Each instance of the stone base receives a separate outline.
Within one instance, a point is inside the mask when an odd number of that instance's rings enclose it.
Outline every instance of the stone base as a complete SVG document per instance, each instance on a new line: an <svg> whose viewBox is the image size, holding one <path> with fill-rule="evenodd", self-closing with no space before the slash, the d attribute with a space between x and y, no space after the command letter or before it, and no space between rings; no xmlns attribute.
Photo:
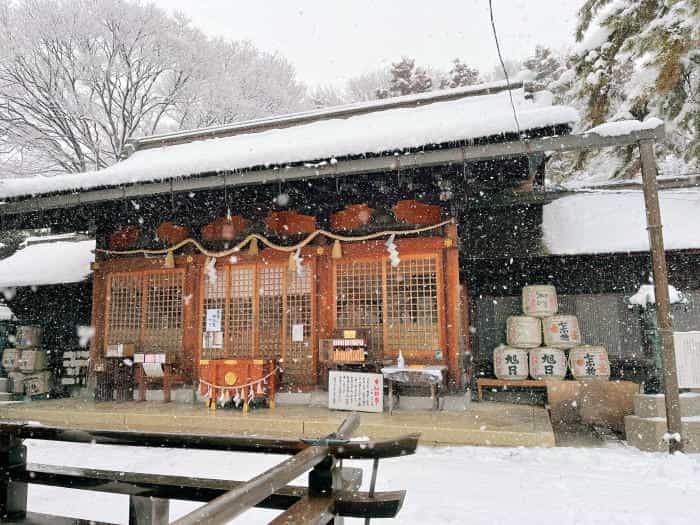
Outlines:
<svg viewBox="0 0 700 525"><path fill-rule="evenodd" d="M666 422L665 418L658 417L648 418L642 418L636 415L626 416L625 421L626 438L629 444L643 451L658 452L668 451L668 445L663 438L666 431ZM700 418L693 417L682 422L682 435L684 442L684 448L685 452L697 453L700 452Z"/></svg>
<svg viewBox="0 0 700 525"><path fill-rule="evenodd" d="M643 418L666 417L665 398L663 394L658 395L650 394L637 394L634 399L634 415ZM679 398L680 402L681 417L685 417L700 416L700 394L694 393L682 393Z"/></svg>
<svg viewBox="0 0 700 525"><path fill-rule="evenodd" d="M183 403L193 403L198 399L193 388L173 388L171 391L171 401ZM163 401L164 397L163 389L146 389L146 401ZM134 400L138 400L138 393L135 389L134 394Z"/></svg>
<svg viewBox="0 0 700 525"><path fill-rule="evenodd" d="M405 396L403 395L399 397L398 406L393 407L396 409L405 410L432 410L433 406L433 401L431 397L417 396ZM385 407L388 411L388 402L386 402Z"/></svg>
<svg viewBox="0 0 700 525"><path fill-rule="evenodd" d="M471 393L472 392L468 391L464 394L460 395L448 395L441 399L441 406L442 410L449 411L462 412L468 410L471 402Z"/></svg>
<svg viewBox="0 0 700 525"><path fill-rule="evenodd" d="M308 392L277 392L275 398L276 404L280 405L303 406L310 406L312 401L312 393Z"/></svg>

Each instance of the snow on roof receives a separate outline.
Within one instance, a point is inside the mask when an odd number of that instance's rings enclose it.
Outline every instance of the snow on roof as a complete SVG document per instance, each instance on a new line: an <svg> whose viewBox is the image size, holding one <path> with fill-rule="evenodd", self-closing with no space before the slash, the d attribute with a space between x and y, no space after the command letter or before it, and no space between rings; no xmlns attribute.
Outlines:
<svg viewBox="0 0 700 525"><path fill-rule="evenodd" d="M639 191L595 191L561 198L543 207L543 227L544 241L551 254L582 254L649 251L643 193ZM659 193L665 249L687 249L700 248L700 230L697 226L697 219L700 215L700 191L696 189L663 190Z"/></svg>
<svg viewBox="0 0 700 525"><path fill-rule="evenodd" d="M19 250L12 255L0 261L0 288L49 285L80 282L86 279L91 273L91 264L94 260L95 240L84 240L82 241L61 241L33 244Z"/></svg>
<svg viewBox="0 0 700 525"><path fill-rule="evenodd" d="M0 180L0 197L5 198L163 180L199 174L315 161L355 155L374 154L484 137L517 131L507 90L498 93L476 96L467 94L455 100L432 102L425 95L418 106L392 109L372 108L372 112L341 118L330 117L309 123L291 126L147 149L138 149L128 158L100 171L55 176ZM547 97L526 97L524 88L512 91L521 129L525 130L573 123L578 120L578 113L572 107L552 106Z"/></svg>

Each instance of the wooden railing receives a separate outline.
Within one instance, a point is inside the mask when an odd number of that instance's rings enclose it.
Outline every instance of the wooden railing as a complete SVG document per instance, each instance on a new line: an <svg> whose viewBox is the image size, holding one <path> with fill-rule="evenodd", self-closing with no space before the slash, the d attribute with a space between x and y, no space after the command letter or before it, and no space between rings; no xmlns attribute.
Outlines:
<svg viewBox="0 0 700 525"><path fill-rule="evenodd" d="M11 523L76 523L76 520L33 513L27 508L27 485L33 484L129 495L129 524L169 524L169 499L202 502L206 504L174 522L180 525L226 523L253 507L284 510L271 524L309 524L342 523L342 517L375 518L394 518L402 507L405 491L375 492L379 459L414 454L419 436L410 435L394 439L370 442L349 440L360 423L359 416L351 414L332 435L318 439L283 439L250 437L95 430L78 430L13 423L0 423L0 520ZM288 459L248 481L197 478L26 463L25 439L149 447L162 447L290 455ZM372 459L373 467L369 492L361 492L362 469L342 467L343 459ZM308 471L308 486L292 486L287 483Z"/></svg>

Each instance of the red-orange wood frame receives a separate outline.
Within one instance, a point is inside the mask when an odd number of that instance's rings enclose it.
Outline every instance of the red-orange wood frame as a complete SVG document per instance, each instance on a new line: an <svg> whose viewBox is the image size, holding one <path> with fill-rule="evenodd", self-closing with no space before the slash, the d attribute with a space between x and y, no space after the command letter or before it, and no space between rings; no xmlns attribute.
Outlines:
<svg viewBox="0 0 700 525"><path fill-rule="evenodd" d="M449 379L452 387L459 387L461 382L459 351L459 325L466 320L465 311L460 312L460 300L463 309L467 310L466 292L460 297L457 228L453 225L447 225L445 237L424 237L397 239L395 243L402 257L410 258L422 255L438 255L438 277L442 283L438 288L438 306L440 330L440 340L445 349L445 361L449 369ZM197 379L197 364L200 358L202 341L201 334L204 266L207 258L201 254L183 254L175 257L175 268L184 270L183 307L183 372L187 380L193 381ZM306 246L301 252L306 264L311 263L316 275L316 293L312 293L312 326L313 370L318 372L318 339L331 337L335 322L335 291L334 266L329 245ZM152 258L136 257L111 258L94 264L92 323L96 331L91 343L91 362L104 355L109 291L109 275L113 273L153 271L163 269L165 256ZM385 240L342 244L343 259L362 260L384 259L386 255ZM266 262L270 264L286 264L289 259L288 253L265 249L253 257L244 250L236 254L239 265ZM216 266L229 264L226 258L220 258Z"/></svg>

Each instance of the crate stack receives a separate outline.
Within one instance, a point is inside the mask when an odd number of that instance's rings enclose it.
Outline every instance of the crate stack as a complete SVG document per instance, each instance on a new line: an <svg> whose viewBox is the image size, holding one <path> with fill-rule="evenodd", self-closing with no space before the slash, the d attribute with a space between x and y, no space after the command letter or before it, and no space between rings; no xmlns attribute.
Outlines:
<svg viewBox="0 0 700 525"><path fill-rule="evenodd" d="M72 350L63 352L63 358L61 380L61 385L67 390L83 387L87 387L87 382L89 358L89 350Z"/></svg>
<svg viewBox="0 0 700 525"><path fill-rule="evenodd" d="M24 395L31 396L48 394L51 388L51 373L48 369L48 361L46 352L41 348L41 328L37 326L19 326L17 330L13 348L7 348L3 351L2 364L8 379L5 385L8 393L15 395Z"/></svg>
<svg viewBox="0 0 700 525"><path fill-rule="evenodd" d="M522 305L523 315L512 316L507 319L506 341L508 345L501 345L494 350L494 368L497 378L507 380L524 380L529 376L536 380L551 379L564 379L569 368L575 379L608 379L610 375L610 367L606 350L602 347L582 345L581 334L577 318L572 315L558 314L558 303L555 287L548 285L525 286L522 291Z"/></svg>

